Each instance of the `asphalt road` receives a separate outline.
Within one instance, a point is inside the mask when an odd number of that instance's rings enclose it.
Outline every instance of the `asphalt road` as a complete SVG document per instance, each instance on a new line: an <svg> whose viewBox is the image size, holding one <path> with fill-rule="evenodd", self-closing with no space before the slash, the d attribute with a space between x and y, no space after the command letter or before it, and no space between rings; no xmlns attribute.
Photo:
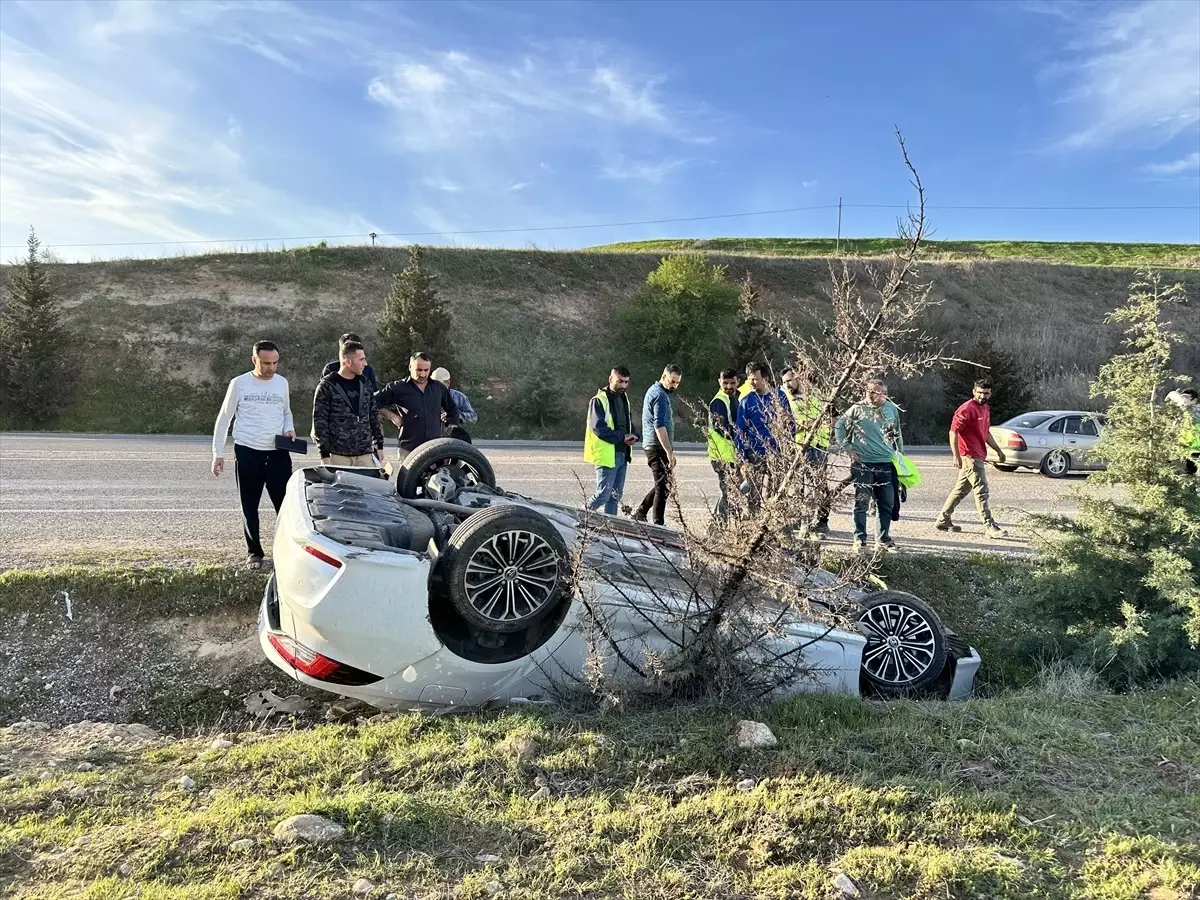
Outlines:
<svg viewBox="0 0 1200 900"><path fill-rule="evenodd" d="M207 437L165 436L4 435L0 435L0 569L56 561L119 558L156 559L237 560L245 557L235 486L231 470L216 479L210 474L210 441ZM1073 479L1053 481L1031 472L990 473L994 513L1012 536L1001 540L985 539L970 497L960 507L956 517L964 532L953 536L935 531L932 523L954 478L946 448L909 448L925 480L912 494L892 532L902 552L910 550L1029 552L1029 542L1020 525L1027 513L1072 508L1066 497ZM506 490L580 505L593 486L593 469L582 462L578 447L538 444L500 446L481 442ZM702 450L682 453L678 471L684 515L694 522L705 520L716 492L715 477ZM636 454L626 488L626 501L635 504L651 485L649 469ZM831 519L831 542L848 542L852 535L848 503L844 502ZM273 529L273 514L264 494L262 520L265 545Z"/></svg>

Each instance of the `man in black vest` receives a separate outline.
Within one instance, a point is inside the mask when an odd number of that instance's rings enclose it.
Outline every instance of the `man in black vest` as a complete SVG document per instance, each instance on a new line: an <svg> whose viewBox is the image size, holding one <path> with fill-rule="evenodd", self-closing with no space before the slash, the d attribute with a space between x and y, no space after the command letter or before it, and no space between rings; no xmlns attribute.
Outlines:
<svg viewBox="0 0 1200 900"><path fill-rule="evenodd" d="M425 353L417 352L410 358L409 377L388 384L373 396L380 408L388 407L399 414L399 462L420 445L442 436L444 428L457 425L461 419L456 403L446 387L430 378L432 366L430 359Z"/></svg>

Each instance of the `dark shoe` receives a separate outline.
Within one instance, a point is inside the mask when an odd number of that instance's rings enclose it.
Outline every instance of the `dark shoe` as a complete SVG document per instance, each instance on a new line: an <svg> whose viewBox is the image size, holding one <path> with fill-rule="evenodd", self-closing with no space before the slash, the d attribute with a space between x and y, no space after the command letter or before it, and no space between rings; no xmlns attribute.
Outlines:
<svg viewBox="0 0 1200 900"><path fill-rule="evenodd" d="M647 513L643 511L639 510L637 512L633 513L632 518L633 521L642 522L646 522Z"/></svg>
<svg viewBox="0 0 1200 900"><path fill-rule="evenodd" d="M867 552L868 545L866 541L861 539L855 539L854 546L856 552L861 554Z"/></svg>
<svg viewBox="0 0 1200 900"><path fill-rule="evenodd" d="M955 533L961 532L961 527L954 524L948 520L944 521L940 521L935 522L935 528L940 531Z"/></svg>
<svg viewBox="0 0 1200 900"><path fill-rule="evenodd" d="M894 540L889 537L885 538L882 538L877 541L877 547L890 551L898 549Z"/></svg>
<svg viewBox="0 0 1200 900"><path fill-rule="evenodd" d="M819 534L828 534L830 530L829 525L827 521L819 521L809 526L810 531Z"/></svg>
<svg viewBox="0 0 1200 900"><path fill-rule="evenodd" d="M247 568L253 571L261 571L264 564L264 557L252 553L247 556L245 563Z"/></svg>
<svg viewBox="0 0 1200 900"><path fill-rule="evenodd" d="M994 523L993 523L985 527L985 535L990 538L1002 538L1008 536L1008 531L1000 527Z"/></svg>

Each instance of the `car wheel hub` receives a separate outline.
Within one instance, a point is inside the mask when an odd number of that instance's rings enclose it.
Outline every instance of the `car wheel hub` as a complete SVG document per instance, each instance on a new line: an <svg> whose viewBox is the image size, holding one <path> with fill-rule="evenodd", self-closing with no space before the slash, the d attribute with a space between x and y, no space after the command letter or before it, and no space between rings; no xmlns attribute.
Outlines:
<svg viewBox="0 0 1200 900"><path fill-rule="evenodd" d="M527 531L507 531L492 537L475 550L466 566L465 593L472 606L485 617L498 622L511 622L531 617L555 596L558 584L559 558L553 547L542 537Z"/></svg>
<svg viewBox="0 0 1200 900"><path fill-rule="evenodd" d="M891 684L903 684L916 681L927 672L934 661L936 650L936 637L929 621L913 609L900 604L884 603L869 609L859 618L868 635L868 642L863 654L863 666L874 679Z"/></svg>

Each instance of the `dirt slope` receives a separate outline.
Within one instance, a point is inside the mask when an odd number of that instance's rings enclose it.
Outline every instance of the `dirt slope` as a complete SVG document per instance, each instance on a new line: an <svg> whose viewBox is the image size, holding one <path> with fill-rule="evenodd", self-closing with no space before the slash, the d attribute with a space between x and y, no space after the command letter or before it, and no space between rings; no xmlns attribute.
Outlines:
<svg viewBox="0 0 1200 900"><path fill-rule="evenodd" d="M274 339L283 348L283 373L290 378L297 421L305 422L321 365L333 358L336 336L344 330L359 330L370 341L392 274L404 265L405 251L391 248L314 249L53 266L71 327L81 336L82 391L59 427L69 430L163 433L208 431L227 379L248 368L248 346L258 338ZM482 414L476 432L483 437L577 437L584 401L615 361L633 367L636 400L665 364L624 345L612 320L616 309L632 295L658 261L657 254L433 249L426 256L453 314L464 370L454 374ZM1087 377L1118 345L1118 333L1099 322L1125 296L1131 270L1007 260L931 262L924 268L943 302L929 322L933 334L966 344L985 336L1027 358L1042 403L1065 407L1085 402ZM778 312L821 311L829 259L713 255L737 279L747 271L763 285L767 302ZM541 429L515 420L510 409L512 384L540 357L559 371L569 401L561 421ZM908 432L911 440L937 438L946 404L936 376L894 390L909 410ZM1178 362L1183 371L1200 370L1200 320L1195 304L1179 313L1176 325L1193 340ZM1183 281L1200 303L1200 271L1185 270L1169 275ZM685 380L684 392L707 399L710 387Z"/></svg>

